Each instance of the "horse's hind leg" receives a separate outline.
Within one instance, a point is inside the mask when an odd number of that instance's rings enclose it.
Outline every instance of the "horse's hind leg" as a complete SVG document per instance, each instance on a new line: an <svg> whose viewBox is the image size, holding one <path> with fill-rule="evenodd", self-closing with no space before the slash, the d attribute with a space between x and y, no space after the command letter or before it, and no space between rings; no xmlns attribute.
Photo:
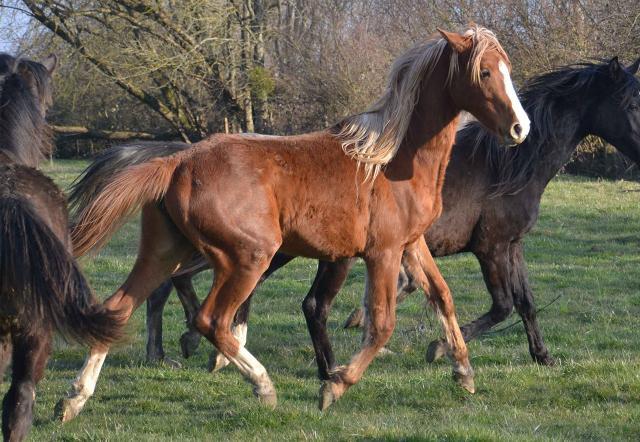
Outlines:
<svg viewBox="0 0 640 442"><path fill-rule="evenodd" d="M237 366L246 379L254 386L254 394L264 403L275 406L277 401L275 389L264 367L238 340L231 332L231 327L235 313L241 305L249 296L267 267L279 244L265 245L273 242L267 241L256 241L257 244L247 245L241 250L237 250L233 259L219 249L212 251L208 255L215 264L215 278L213 288L203 303L195 321L198 330L213 343L224 356Z"/></svg>
<svg viewBox="0 0 640 442"><path fill-rule="evenodd" d="M250 306L252 298L255 292L255 289L245 301L241 304L236 313L231 328L232 333L239 343L240 347L244 347L247 341L248 325L248 319L250 311ZM209 356L208 369L211 372L216 372L224 368L230 364L230 361L220 352L214 347Z"/></svg>
<svg viewBox="0 0 640 442"><path fill-rule="evenodd" d="M335 367L335 362L331 344L327 331L326 322L333 301L343 284L355 260L346 259L335 262L327 262L319 261L318 270L311 288L304 300L302 305L309 332L313 343L318 369L318 375L321 380L330 380L330 373Z"/></svg>
<svg viewBox="0 0 640 442"><path fill-rule="evenodd" d="M34 336L18 332L13 334L13 357L12 382L9 390L6 394L3 401L3 410L2 427L4 439L11 441L19 441L24 440L31 426L36 386L43 376L46 363L50 353L52 333L44 330L40 335Z"/></svg>
<svg viewBox="0 0 640 442"><path fill-rule="evenodd" d="M367 266L367 291L365 335L360 351L354 355L348 365L335 369L330 376L330 380L323 383L320 392L320 409L324 410L342 396L346 390L360 380L364 372L373 360L378 352L387 342L391 336L395 326L395 309L397 278L401 257L401 251L385 250L376 255L365 258Z"/></svg>
<svg viewBox="0 0 640 442"><path fill-rule="evenodd" d="M260 278L256 286L248 298L239 308L235 315L232 327L232 333L238 340L241 346L245 345L247 340L248 326L248 320L250 312L250 308L251 300L256 291L264 281L270 277L273 273L294 259L295 257L281 253L276 253L269 265L267 269ZM210 355L208 367L209 371L215 372L227 366L230 362L225 356L214 349Z"/></svg>
<svg viewBox="0 0 640 442"><path fill-rule="evenodd" d="M202 337L193 324L194 319L200 305L191 281L193 274L185 274L166 281L158 288L152 294L147 300L147 362L154 362L164 361L175 367L180 367L179 362L166 358L163 347L163 312L170 294L174 286L184 311L188 330L181 335L180 342L183 357L188 358L195 353Z"/></svg>
<svg viewBox="0 0 640 442"><path fill-rule="evenodd" d="M151 295L147 300L147 314L146 318L147 334L146 357L147 362L152 363L160 362L165 360L165 355L163 347L163 311L173 287L169 279L161 284L158 288L153 291Z"/></svg>
<svg viewBox="0 0 640 442"><path fill-rule="evenodd" d="M192 279L199 271L193 273L189 273L172 278L172 282L175 288L185 314L185 322L188 330L182 334L180 338L180 344L183 357L188 358L194 354L198 347L202 336L197 330L194 323L200 304L193 286Z"/></svg>
<svg viewBox="0 0 640 442"><path fill-rule="evenodd" d="M151 293L175 271L179 264L189 259L193 252L193 247L177 230L164 214L152 206L146 206L142 213L142 232L140 250L134 266L126 281L115 293L103 303L106 308L118 312L126 323L131 315L146 299ZM56 407L56 414L65 422L71 420L81 411L89 397L93 395L102 365L108 352L108 347L93 346L67 397L60 401Z"/></svg>

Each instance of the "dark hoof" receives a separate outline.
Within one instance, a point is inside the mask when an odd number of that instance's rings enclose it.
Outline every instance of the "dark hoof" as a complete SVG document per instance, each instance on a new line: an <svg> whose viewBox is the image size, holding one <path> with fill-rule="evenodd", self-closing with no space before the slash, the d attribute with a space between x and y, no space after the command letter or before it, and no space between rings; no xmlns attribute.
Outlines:
<svg viewBox="0 0 640 442"><path fill-rule="evenodd" d="M82 409L83 404L79 404L71 398L64 398L57 403L54 408L54 418L61 421L63 424L75 418L79 414Z"/></svg>
<svg viewBox="0 0 640 442"><path fill-rule="evenodd" d="M179 361L166 357L164 359L160 361L160 364L165 367L167 367L173 369L182 369L182 365Z"/></svg>
<svg viewBox="0 0 640 442"><path fill-rule="evenodd" d="M209 372L216 372L224 368L230 364L230 361L221 353L214 349L210 354L208 363L207 368Z"/></svg>
<svg viewBox="0 0 640 442"><path fill-rule="evenodd" d="M320 411L324 411L336 402L341 397L345 390L344 385L331 381L324 381L321 386L319 394L319 407Z"/></svg>
<svg viewBox="0 0 640 442"><path fill-rule="evenodd" d="M344 382L342 378L342 373L346 370L346 366L339 366L330 372L330 380L323 381L319 393L319 408L322 412L325 410L337 401L346 391L350 386Z"/></svg>
<svg viewBox="0 0 640 442"><path fill-rule="evenodd" d="M151 356L153 357L147 357L146 361L148 365L155 366L160 366L169 368L174 369L182 369L182 364L178 361L165 356L159 357Z"/></svg>
<svg viewBox="0 0 640 442"><path fill-rule="evenodd" d="M533 357L534 361L540 365L547 366L555 366L556 362L554 358L552 357L547 353L546 353L542 355L533 355Z"/></svg>
<svg viewBox="0 0 640 442"><path fill-rule="evenodd" d="M183 357L188 358L194 354L199 346L201 337L198 333L190 332L184 332L181 336L179 341Z"/></svg>
<svg viewBox="0 0 640 442"><path fill-rule="evenodd" d="M362 308L355 308L351 313L345 322L343 328L347 329L352 328L359 328L363 326L364 318L364 313Z"/></svg>
<svg viewBox="0 0 640 442"><path fill-rule="evenodd" d="M447 343L443 339L439 339L431 342L427 349L426 356L426 360L428 363L432 363L446 355L447 351Z"/></svg>
<svg viewBox="0 0 640 442"><path fill-rule="evenodd" d="M475 393L475 389L474 378L473 374L469 375L464 375L460 373L454 371L453 376L456 383L473 395Z"/></svg>

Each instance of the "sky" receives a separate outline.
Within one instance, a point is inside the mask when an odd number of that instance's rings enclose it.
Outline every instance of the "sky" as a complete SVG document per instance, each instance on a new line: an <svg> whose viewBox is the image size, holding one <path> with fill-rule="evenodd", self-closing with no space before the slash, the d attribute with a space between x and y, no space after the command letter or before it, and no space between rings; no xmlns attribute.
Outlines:
<svg viewBox="0 0 640 442"><path fill-rule="evenodd" d="M12 5L21 6L20 2L6 1L0 1L0 52L14 52L20 39L28 29L29 17L26 13L13 9L9 8L3 5Z"/></svg>

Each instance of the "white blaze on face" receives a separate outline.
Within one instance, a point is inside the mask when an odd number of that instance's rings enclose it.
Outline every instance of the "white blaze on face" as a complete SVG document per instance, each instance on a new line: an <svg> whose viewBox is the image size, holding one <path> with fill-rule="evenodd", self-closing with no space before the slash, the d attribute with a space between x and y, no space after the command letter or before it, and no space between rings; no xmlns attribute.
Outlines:
<svg viewBox="0 0 640 442"><path fill-rule="evenodd" d="M503 76L505 90L511 103L512 109L517 119L517 123L522 127L519 136L514 133L511 134L515 141L519 143L523 141L529 133L530 129L530 121L528 116L522 106L512 83L508 68L504 62L505 61L499 60L499 70Z"/></svg>

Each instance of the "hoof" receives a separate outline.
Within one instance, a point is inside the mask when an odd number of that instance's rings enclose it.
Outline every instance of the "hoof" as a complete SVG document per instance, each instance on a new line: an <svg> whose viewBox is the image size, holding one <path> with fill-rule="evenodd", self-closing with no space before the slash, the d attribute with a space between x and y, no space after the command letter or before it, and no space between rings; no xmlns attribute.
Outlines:
<svg viewBox="0 0 640 442"><path fill-rule="evenodd" d="M253 389L253 393L258 399L260 403L264 405L273 409L277 406L277 397L276 390L271 382L268 378L259 385L255 385Z"/></svg>
<svg viewBox="0 0 640 442"><path fill-rule="evenodd" d="M320 411L324 411L330 406L338 400L334 393L332 387L334 384L330 381L325 381L321 386L319 393L319 407Z"/></svg>
<svg viewBox="0 0 640 442"><path fill-rule="evenodd" d="M540 365L547 366L555 366L556 362L554 358L552 357L547 353L546 353L542 355L533 355L533 360Z"/></svg>
<svg viewBox="0 0 640 442"><path fill-rule="evenodd" d="M230 361L221 353L215 350L210 353L210 355L207 368L209 372L216 372L222 369L230 364Z"/></svg>
<svg viewBox="0 0 640 442"><path fill-rule="evenodd" d="M320 388L319 397L319 407L320 411L324 411L338 400L344 393L345 389L344 384L339 384L333 381L324 381Z"/></svg>
<svg viewBox="0 0 640 442"><path fill-rule="evenodd" d="M56 405L54 409L54 418L59 420L63 423L68 422L73 419L79 414L82 409L84 402L79 403L76 399L72 398L62 398Z"/></svg>
<svg viewBox="0 0 640 442"><path fill-rule="evenodd" d="M272 392L264 393L255 393L260 403L270 408L275 409L277 405L277 395L275 391L270 391Z"/></svg>
<svg viewBox="0 0 640 442"><path fill-rule="evenodd" d="M427 348L426 357L426 362L431 363L441 358L446 355L448 348L447 343L443 339L439 339L431 342Z"/></svg>
<svg viewBox="0 0 640 442"><path fill-rule="evenodd" d="M464 389L473 395L475 392L475 387L473 375L466 375L456 372L454 372L453 376L456 382Z"/></svg>
<svg viewBox="0 0 640 442"><path fill-rule="evenodd" d="M171 369L182 369L182 365L179 361L166 357L159 361L161 365Z"/></svg>
<svg viewBox="0 0 640 442"><path fill-rule="evenodd" d="M199 346L201 337L199 334L192 332L184 332L181 336L179 341L183 357L188 358L194 354Z"/></svg>
<svg viewBox="0 0 640 442"><path fill-rule="evenodd" d="M364 313L362 308L355 308L351 313L345 322L343 328L347 329L352 328L358 328L363 326Z"/></svg>

